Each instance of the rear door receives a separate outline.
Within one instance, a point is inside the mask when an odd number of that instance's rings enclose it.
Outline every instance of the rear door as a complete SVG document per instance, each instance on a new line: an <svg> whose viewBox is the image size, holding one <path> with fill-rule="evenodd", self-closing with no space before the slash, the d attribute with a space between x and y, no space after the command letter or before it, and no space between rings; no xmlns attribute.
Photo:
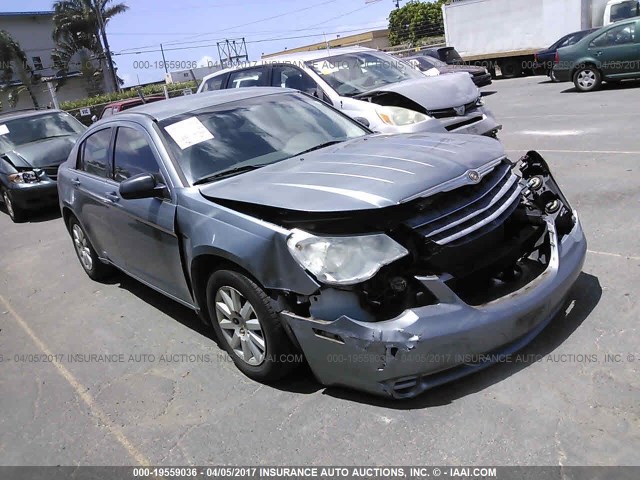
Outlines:
<svg viewBox="0 0 640 480"><path fill-rule="evenodd" d="M129 200L121 198L118 192L119 183L139 173L149 173L155 176L157 182L171 188L166 180L168 176L161 165L158 152L151 138L143 127L134 123L122 122L115 133L113 162L113 186L110 217L111 227L117 236L118 246L118 255L122 260L124 269L132 275L172 296L189 304L193 303L186 281L181 259L180 243L175 228L176 205L169 195L161 197Z"/></svg>
<svg viewBox="0 0 640 480"><path fill-rule="evenodd" d="M116 250L115 241L108 220L108 212L110 201L108 195L113 189L113 185L110 179L110 167L112 155L112 146L113 128L107 127L97 131L84 139L78 150L79 154L75 168L70 170L72 183L74 190L74 210L89 237L94 248L100 257L108 259L116 263Z"/></svg>

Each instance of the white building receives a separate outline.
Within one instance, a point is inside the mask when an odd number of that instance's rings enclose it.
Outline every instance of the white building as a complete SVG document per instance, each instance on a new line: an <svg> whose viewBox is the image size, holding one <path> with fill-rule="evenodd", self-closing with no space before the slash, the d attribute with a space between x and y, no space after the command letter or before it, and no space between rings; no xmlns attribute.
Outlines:
<svg viewBox="0 0 640 480"><path fill-rule="evenodd" d="M186 70L171 72L165 74L165 80L167 84L187 82L195 80L195 81L199 82L206 76L222 69L219 63L210 63L209 65Z"/></svg>
<svg viewBox="0 0 640 480"><path fill-rule="evenodd" d="M0 30L5 30L19 43L27 58L27 64L39 75L44 79L55 79L57 73L53 67L53 61L50 54L56 45L52 38L53 26L53 12L48 11L40 12L0 12ZM59 102L74 100L87 97L86 84L85 80L79 77L80 72L71 68L66 83L57 92L57 97ZM41 107L46 107L52 100L47 84L43 81L34 86L34 92ZM27 92L20 94L19 101L16 108L21 109L34 107ZM3 110L9 110L8 97L8 92L0 92ZM16 75L12 83L18 84L19 80Z"/></svg>

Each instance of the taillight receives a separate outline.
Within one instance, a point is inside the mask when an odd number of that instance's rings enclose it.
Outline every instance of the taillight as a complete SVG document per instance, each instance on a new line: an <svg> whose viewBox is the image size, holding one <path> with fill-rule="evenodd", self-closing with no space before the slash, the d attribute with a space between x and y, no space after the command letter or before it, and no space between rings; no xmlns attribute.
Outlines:
<svg viewBox="0 0 640 480"><path fill-rule="evenodd" d="M538 56L536 52L534 55L534 59L535 63L538 63Z"/></svg>
<svg viewBox="0 0 640 480"><path fill-rule="evenodd" d="M554 62L555 64L559 64L560 62L560 58L558 50L557 52L556 50Z"/></svg>

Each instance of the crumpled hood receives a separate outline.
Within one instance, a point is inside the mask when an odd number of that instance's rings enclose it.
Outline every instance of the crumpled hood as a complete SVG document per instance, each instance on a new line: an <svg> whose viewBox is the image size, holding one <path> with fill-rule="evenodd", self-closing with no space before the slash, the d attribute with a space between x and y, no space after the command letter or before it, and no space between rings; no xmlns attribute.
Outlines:
<svg viewBox="0 0 640 480"><path fill-rule="evenodd" d="M427 191L429 195L452 188L444 183L504 156L504 149L498 141L486 137L450 134L412 134L408 135L375 135L349 141L296 157L227 179L206 185L200 188L202 194L213 201L217 199L243 202L291 210L315 212L331 212L361 210L386 207L399 204Z"/></svg>
<svg viewBox="0 0 640 480"><path fill-rule="evenodd" d="M62 164L67 158L75 143L77 136L73 135L69 136L57 137L45 139L15 147L12 152L5 153L16 167L33 167L38 168L48 166L56 166Z"/></svg>
<svg viewBox="0 0 640 480"><path fill-rule="evenodd" d="M429 110L435 110L449 108L467 104L477 99L479 95L479 91L468 74L462 73L443 76L437 76L408 80L391 84L368 91L356 97L362 99L375 95L376 93L391 92L405 96Z"/></svg>

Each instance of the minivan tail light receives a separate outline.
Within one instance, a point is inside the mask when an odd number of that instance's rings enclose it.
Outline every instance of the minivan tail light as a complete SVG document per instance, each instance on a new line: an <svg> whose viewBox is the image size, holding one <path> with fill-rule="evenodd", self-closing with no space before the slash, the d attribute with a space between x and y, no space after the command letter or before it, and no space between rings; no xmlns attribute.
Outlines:
<svg viewBox="0 0 640 480"><path fill-rule="evenodd" d="M560 58L558 50L557 52L556 50L554 62L555 64L559 64L560 62Z"/></svg>

